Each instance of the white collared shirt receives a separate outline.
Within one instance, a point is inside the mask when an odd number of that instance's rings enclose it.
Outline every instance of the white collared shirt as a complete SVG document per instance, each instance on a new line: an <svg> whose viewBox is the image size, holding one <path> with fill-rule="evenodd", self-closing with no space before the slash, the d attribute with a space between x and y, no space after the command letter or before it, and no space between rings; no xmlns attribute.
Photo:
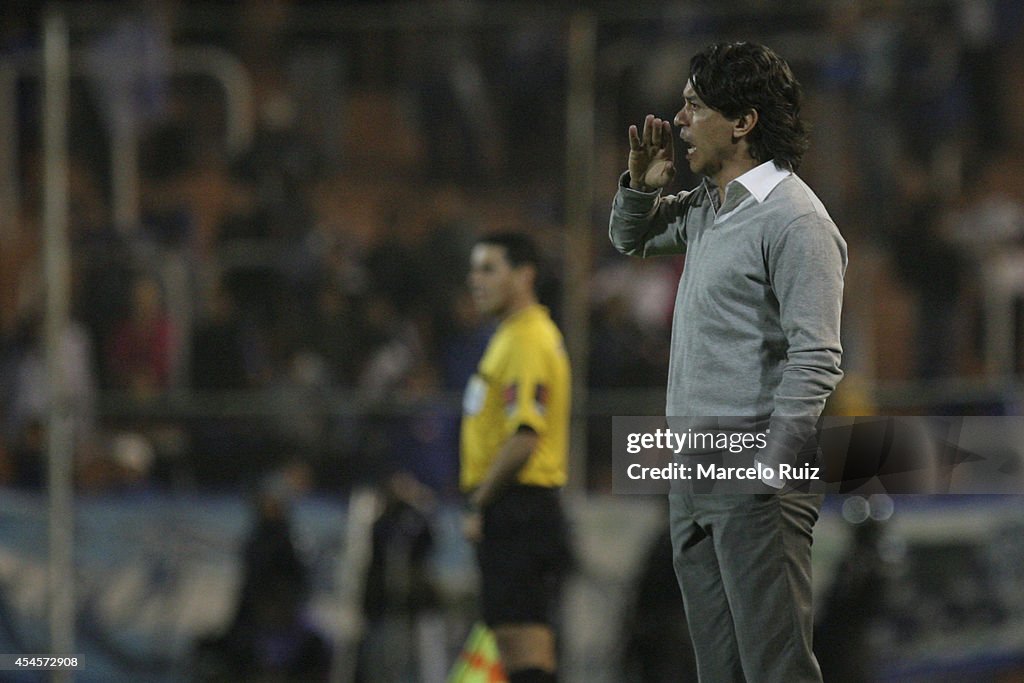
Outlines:
<svg viewBox="0 0 1024 683"><path fill-rule="evenodd" d="M759 202L763 202L768 195L782 180L790 175L791 171L777 166L772 159L751 169L732 181L742 184Z"/></svg>
<svg viewBox="0 0 1024 683"><path fill-rule="evenodd" d="M714 185L709 179L705 179L704 186L715 212L715 224L720 223L726 220L733 214L747 203L751 197L758 203L762 203L776 186L784 179L792 174L789 170L778 167L772 159L747 171L727 184L724 204L719 198ZM730 195L729 188L733 183L737 183L747 192L737 195L735 189Z"/></svg>

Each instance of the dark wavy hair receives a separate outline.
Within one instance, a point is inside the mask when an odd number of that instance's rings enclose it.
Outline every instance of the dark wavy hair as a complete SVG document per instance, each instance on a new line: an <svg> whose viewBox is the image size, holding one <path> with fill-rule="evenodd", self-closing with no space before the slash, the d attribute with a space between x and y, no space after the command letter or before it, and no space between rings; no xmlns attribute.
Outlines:
<svg viewBox="0 0 1024 683"><path fill-rule="evenodd" d="M512 231L504 231L483 235L476 240L476 244L482 244L500 247L504 248L506 258L509 264L514 267L525 265L531 265L539 270L541 265L539 250L533 240L523 233Z"/></svg>
<svg viewBox="0 0 1024 683"><path fill-rule="evenodd" d="M752 156L760 163L773 159L780 165L796 171L808 146L808 136L800 115L802 94L800 86L786 61L768 47L750 42L731 42L711 45L691 58L689 79L695 92L705 104L730 119L738 118L747 110L756 109L759 121L748 137Z"/></svg>

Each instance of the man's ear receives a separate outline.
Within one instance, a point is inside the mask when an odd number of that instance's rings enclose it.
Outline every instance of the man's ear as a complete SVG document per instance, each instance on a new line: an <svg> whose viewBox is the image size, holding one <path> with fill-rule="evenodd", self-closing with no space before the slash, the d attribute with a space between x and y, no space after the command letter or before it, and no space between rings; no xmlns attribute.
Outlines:
<svg viewBox="0 0 1024 683"><path fill-rule="evenodd" d="M733 132L733 137L740 138L746 136L753 130L759 119L757 109L749 109L742 114L735 122Z"/></svg>

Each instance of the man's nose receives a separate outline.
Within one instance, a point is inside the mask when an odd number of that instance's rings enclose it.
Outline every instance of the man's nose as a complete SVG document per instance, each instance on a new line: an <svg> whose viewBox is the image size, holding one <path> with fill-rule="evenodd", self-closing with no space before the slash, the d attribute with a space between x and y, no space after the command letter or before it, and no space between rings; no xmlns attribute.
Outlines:
<svg viewBox="0 0 1024 683"><path fill-rule="evenodd" d="M673 124L677 127L682 127L686 125L685 114L685 110L680 110L675 116L673 120Z"/></svg>

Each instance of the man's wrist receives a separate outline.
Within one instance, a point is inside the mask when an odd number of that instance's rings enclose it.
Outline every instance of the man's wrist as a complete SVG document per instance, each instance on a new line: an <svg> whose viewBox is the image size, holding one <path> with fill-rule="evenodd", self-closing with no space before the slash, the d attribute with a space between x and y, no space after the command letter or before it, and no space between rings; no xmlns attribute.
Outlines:
<svg viewBox="0 0 1024 683"><path fill-rule="evenodd" d="M645 193L652 193L654 190L641 181L634 180L631 174L626 173L624 180L624 185L632 190Z"/></svg>
<svg viewBox="0 0 1024 683"><path fill-rule="evenodd" d="M641 182L634 181L630 171L625 171L620 177L620 186L623 188L639 192L649 193L653 191Z"/></svg>

